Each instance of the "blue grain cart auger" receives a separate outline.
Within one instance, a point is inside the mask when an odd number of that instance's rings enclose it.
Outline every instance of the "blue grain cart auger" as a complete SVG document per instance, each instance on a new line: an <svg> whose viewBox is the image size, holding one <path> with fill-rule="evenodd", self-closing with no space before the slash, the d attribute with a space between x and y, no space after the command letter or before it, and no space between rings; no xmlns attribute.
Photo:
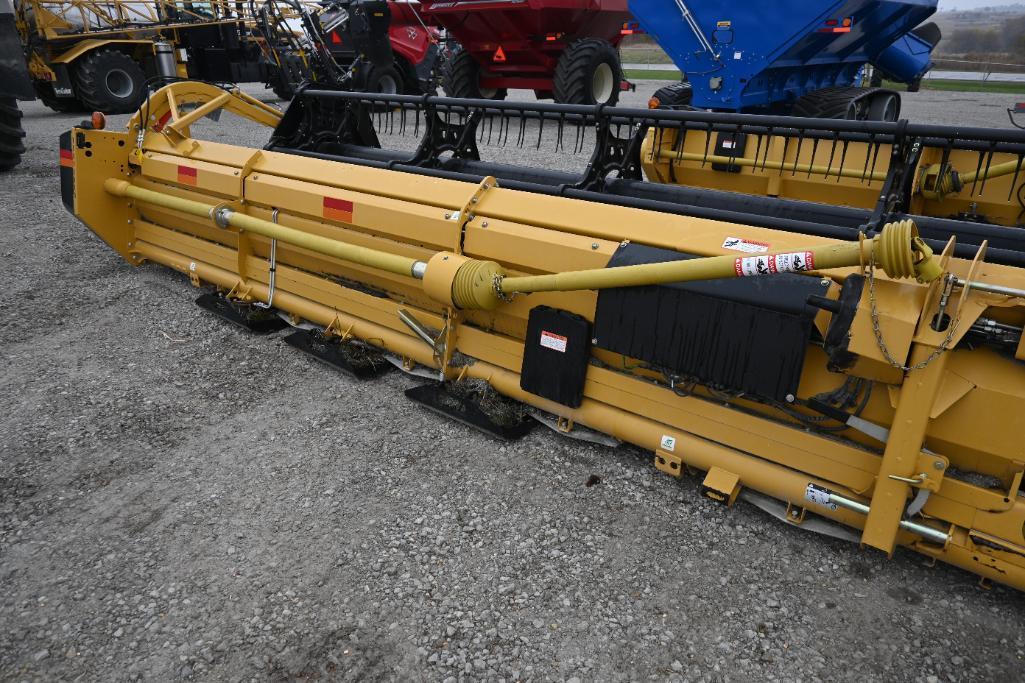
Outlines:
<svg viewBox="0 0 1025 683"><path fill-rule="evenodd" d="M691 94L693 107L721 111L792 114L797 116L867 120L896 120L900 110L900 95L880 87L861 87L866 65L874 66L876 86L880 85L882 76L905 83L914 90L932 65L931 54L941 36L935 24L922 25L937 9L937 0L755 0L724 2L713 0L630 0L629 9L644 30L651 34L684 75L685 84L661 90L655 96L678 105Z"/></svg>

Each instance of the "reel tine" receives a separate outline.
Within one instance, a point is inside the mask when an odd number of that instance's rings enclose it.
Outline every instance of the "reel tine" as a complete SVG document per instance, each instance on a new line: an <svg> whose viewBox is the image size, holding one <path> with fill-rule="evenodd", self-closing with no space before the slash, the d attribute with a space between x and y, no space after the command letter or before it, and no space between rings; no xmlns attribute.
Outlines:
<svg viewBox="0 0 1025 683"><path fill-rule="evenodd" d="M702 168L707 165L707 161L709 149L711 138L712 128L712 124L708 124L705 133L705 140L703 157L702 162Z"/></svg>
<svg viewBox="0 0 1025 683"><path fill-rule="evenodd" d="M1017 158L1017 163L1011 184L1009 190L1007 199L1008 203L1012 198L1023 162L1025 159L1025 155L1019 154Z"/></svg>
<svg viewBox="0 0 1025 683"><path fill-rule="evenodd" d="M763 142L763 136L760 132L757 136L756 149L754 155L755 164L757 165L757 162L760 155L761 149Z"/></svg>
<svg viewBox="0 0 1025 683"><path fill-rule="evenodd" d="M565 115L561 114L558 120L557 128L556 151L557 152L563 149L563 137L565 121Z"/></svg>
<svg viewBox="0 0 1025 683"><path fill-rule="evenodd" d="M538 138L537 137L536 149L539 150L541 144L545 117L543 112L540 113L539 121Z"/></svg>
<svg viewBox="0 0 1025 683"><path fill-rule="evenodd" d="M861 183L864 183L866 178L868 174L871 154L866 154L865 161L860 180ZM870 145L874 140L874 134L870 134Z"/></svg>
<svg viewBox="0 0 1025 683"><path fill-rule="evenodd" d="M987 155L986 166L985 172L983 176L981 186L979 192L980 195L984 193L986 184L992 163L994 152L991 148Z"/></svg>
<svg viewBox="0 0 1025 683"><path fill-rule="evenodd" d="M487 144L490 145L491 144L493 128L493 117L485 113L483 109L481 109L482 115L487 116L488 124L488 133ZM484 135L484 130L483 126L480 126L480 139L482 142Z"/></svg>
<svg viewBox="0 0 1025 683"><path fill-rule="evenodd" d="M413 134L415 138L419 136L419 127L422 113L426 116L425 110L418 108L414 109L414 130Z"/></svg>
<svg viewBox="0 0 1025 683"><path fill-rule="evenodd" d="M735 167L734 163L737 157L737 150L739 137L743 134L740 125L737 125L732 135L732 145L730 149L729 161L728 168L732 169Z"/></svg>
<svg viewBox="0 0 1025 683"><path fill-rule="evenodd" d="M785 162L790 142L789 136L784 136L784 144L782 153L780 161L779 174L782 177L785 167Z"/></svg>
<svg viewBox="0 0 1025 683"><path fill-rule="evenodd" d="M765 171L770 145L773 135L773 129L770 125L766 134L767 136L764 150L763 155L761 171Z"/></svg>
<svg viewBox="0 0 1025 683"><path fill-rule="evenodd" d="M526 121L525 117L521 114L519 118L520 123L519 128L517 141L516 146L518 147L522 147L525 141L526 127Z"/></svg>
<svg viewBox="0 0 1025 683"><path fill-rule="evenodd" d="M835 157L836 149L839 133L834 131L829 159L827 163L827 168L823 179L828 179L832 168L832 164Z"/></svg>
<svg viewBox="0 0 1025 683"><path fill-rule="evenodd" d="M974 196L976 193L976 188L979 182L979 176L982 170L983 163L985 156L985 152L979 152L979 157L974 179L972 185L972 189L969 196Z"/></svg>
<svg viewBox="0 0 1025 683"><path fill-rule="evenodd" d="M509 134L509 130L511 123L507 115L503 109L503 112L500 121L499 137L502 138L501 144L502 147L505 147L507 143ZM502 130L504 124L505 132L503 139L502 136Z"/></svg>
<svg viewBox="0 0 1025 683"><path fill-rule="evenodd" d="M799 132L797 149L795 153L795 157L794 162L792 169L792 177L796 176L796 172L798 167L799 162L803 145L804 137L805 133L804 129L800 129Z"/></svg>
<svg viewBox="0 0 1025 683"><path fill-rule="evenodd" d="M406 109L403 105L400 109L400 136L404 136L406 128Z"/></svg>
<svg viewBox="0 0 1025 683"><path fill-rule="evenodd" d="M873 182L871 178L875 173L876 168L878 160L881 144L875 143L873 147L872 161L871 168L869 175L869 183Z"/></svg>
<svg viewBox="0 0 1025 683"><path fill-rule="evenodd" d="M682 121L679 125L674 146L676 153L676 161L680 162L682 159L686 134L685 124Z"/></svg>
<svg viewBox="0 0 1025 683"><path fill-rule="evenodd" d="M849 141L844 139L841 155L840 161L840 165L837 174L837 183L839 184L841 179L849 146Z"/></svg>
<svg viewBox="0 0 1025 683"><path fill-rule="evenodd" d="M819 138L817 137L813 139L813 144L811 156L808 167L807 176L810 179L812 172L812 168L815 162L817 155L817 150L819 143Z"/></svg>

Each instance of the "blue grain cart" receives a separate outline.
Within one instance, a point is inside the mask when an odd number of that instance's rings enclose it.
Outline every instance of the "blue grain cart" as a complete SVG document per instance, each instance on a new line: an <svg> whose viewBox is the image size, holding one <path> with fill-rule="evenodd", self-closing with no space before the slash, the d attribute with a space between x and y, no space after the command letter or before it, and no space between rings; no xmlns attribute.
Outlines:
<svg viewBox="0 0 1025 683"><path fill-rule="evenodd" d="M630 0L630 10L643 29L652 35L689 81L695 107L720 111L769 112L828 118L895 120L899 114L900 96L889 89L860 87L866 63L875 66L876 73L915 87L931 65L931 52L941 37L935 24L922 25L936 10L937 0L750 0L726 2L714 0Z"/></svg>

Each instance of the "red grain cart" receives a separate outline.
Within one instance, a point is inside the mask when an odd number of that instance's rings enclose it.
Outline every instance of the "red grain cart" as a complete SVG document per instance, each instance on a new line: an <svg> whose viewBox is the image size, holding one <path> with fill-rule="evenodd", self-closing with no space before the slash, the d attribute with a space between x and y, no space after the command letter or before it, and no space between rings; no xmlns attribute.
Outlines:
<svg viewBox="0 0 1025 683"><path fill-rule="evenodd" d="M624 34L624 23L630 19L626 0L420 0L426 18L445 29L463 47L451 57L443 84L447 94L456 97L504 99L508 88L532 89L541 98L554 98L556 102L579 104L615 103L624 84L617 47Z"/></svg>

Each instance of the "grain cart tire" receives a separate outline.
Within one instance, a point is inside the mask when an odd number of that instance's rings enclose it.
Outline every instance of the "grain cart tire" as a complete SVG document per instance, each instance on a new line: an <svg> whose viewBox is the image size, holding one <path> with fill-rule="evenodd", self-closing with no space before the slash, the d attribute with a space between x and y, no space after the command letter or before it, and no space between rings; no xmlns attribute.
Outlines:
<svg viewBox="0 0 1025 683"><path fill-rule="evenodd" d="M21 160L21 156L25 151L23 140L25 133L21 124L22 115L17 102L14 98L2 97L0 101L0 171L9 171L18 165Z"/></svg>
<svg viewBox="0 0 1025 683"><path fill-rule="evenodd" d="M60 113L72 113L85 112L87 107L77 98L66 98L58 97L53 91L53 86L49 83L34 82L33 85L35 92L40 101L47 107L53 111Z"/></svg>
<svg viewBox="0 0 1025 683"><path fill-rule="evenodd" d="M617 52L608 42L598 39L586 38L574 42L560 57L555 71L554 86L554 98L556 102L570 104L605 104L614 105L618 101L623 74Z"/></svg>
<svg viewBox="0 0 1025 683"><path fill-rule="evenodd" d="M85 56L78 64L75 72L76 88L79 97L87 109L113 114L134 112L138 109L146 95L145 83L146 77L142 67L133 59L125 53L115 50L108 49L95 51Z"/></svg>
<svg viewBox="0 0 1025 683"><path fill-rule="evenodd" d="M444 74L443 86L446 94L450 97L476 99L485 99L504 100L507 95L507 89L485 89L480 87L481 68L468 52L461 50L453 56Z"/></svg>

